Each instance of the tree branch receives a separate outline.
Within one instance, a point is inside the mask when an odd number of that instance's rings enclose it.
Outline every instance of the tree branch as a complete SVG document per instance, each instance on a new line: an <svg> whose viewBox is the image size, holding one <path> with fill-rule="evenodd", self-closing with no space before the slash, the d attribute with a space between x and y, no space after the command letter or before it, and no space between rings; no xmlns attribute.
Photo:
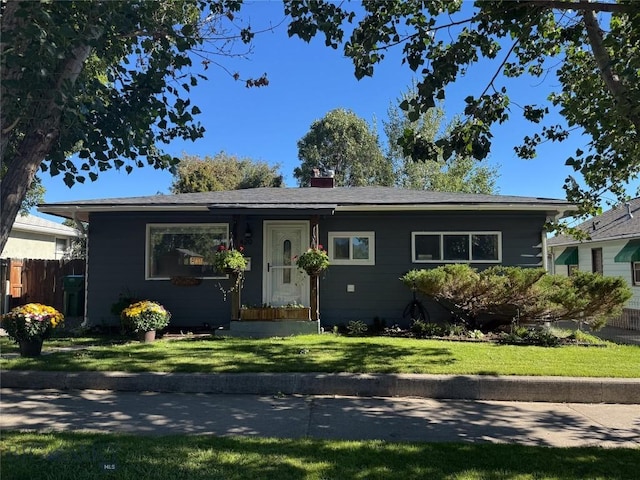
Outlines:
<svg viewBox="0 0 640 480"><path fill-rule="evenodd" d="M640 133L640 116L634 111L632 102L629 98L627 88L617 75L611 68L612 60L603 43L603 32L600 27L594 11L585 11L582 15L596 64L607 87L616 101L617 109L622 116L630 121L635 127L637 133Z"/></svg>
<svg viewBox="0 0 640 480"><path fill-rule="evenodd" d="M516 40L512 45L502 61L496 70L494 74L482 93L481 93L480 97L486 94L486 93L493 85L496 79L502 70L507 61L518 44L520 39L516 39Z"/></svg>
<svg viewBox="0 0 640 480"><path fill-rule="evenodd" d="M379 46L373 46L371 51L377 51L388 50L396 46L404 43L415 38L419 37L424 34L421 32L418 32L411 34L404 37L395 42L393 42ZM433 33L443 29L448 28L466 23L470 23L477 19L479 15L474 16L463 20L457 21L452 21L451 23L444 25L436 26L430 29L429 28L429 33Z"/></svg>
<svg viewBox="0 0 640 480"><path fill-rule="evenodd" d="M628 4L624 4L600 2L585 2L581 0L577 2L569 2L561 0L546 0L542 1L532 0L528 3L530 3L537 7L543 7L561 10L572 10L586 12L596 12L621 13L630 12L634 7Z"/></svg>

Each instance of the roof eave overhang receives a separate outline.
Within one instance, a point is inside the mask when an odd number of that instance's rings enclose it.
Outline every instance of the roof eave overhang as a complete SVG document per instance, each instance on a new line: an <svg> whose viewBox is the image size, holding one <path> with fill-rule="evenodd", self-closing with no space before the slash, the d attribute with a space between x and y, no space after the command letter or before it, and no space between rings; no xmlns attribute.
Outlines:
<svg viewBox="0 0 640 480"><path fill-rule="evenodd" d="M223 212L230 215L239 214L283 213L325 215L330 215L334 213L337 205L317 204L270 204L266 205L256 204L246 204L186 205L182 204L162 205L60 205L51 204L39 206L40 212L81 221L88 222L90 213L142 212Z"/></svg>
<svg viewBox="0 0 640 480"><path fill-rule="evenodd" d="M54 235L60 237L77 237L81 234L77 231L58 229L58 228L43 226L28 225L24 224L14 223L12 230L33 233L45 234Z"/></svg>
<svg viewBox="0 0 640 480"><path fill-rule="evenodd" d="M479 204L411 204L399 205L395 204L361 205L341 205L336 208L336 212L341 212L360 211L365 212L388 211L497 211L506 211L521 212L525 211L538 212L543 212L547 215L556 217L557 219L567 217L578 210L572 205L518 204L486 203Z"/></svg>
<svg viewBox="0 0 640 480"><path fill-rule="evenodd" d="M194 212L223 211L228 214L255 214L276 212L281 213L289 212L297 214L307 213L312 214L332 214L336 212L424 212L447 211L502 211L525 212L542 212L549 217L560 219L575 213L576 209L573 205L557 204L524 204L502 203L477 203L473 204L377 204L373 205L351 204L340 205L334 204L194 204L106 205L94 205L82 204L70 205L52 204L42 205L37 208L40 212L87 222L91 213L142 212Z"/></svg>
<svg viewBox="0 0 640 480"><path fill-rule="evenodd" d="M38 207L38 211L49 214L81 221L88 222L90 213L140 212L141 210L154 212L163 211L178 211L183 212L204 211L208 211L207 205L104 205L58 205L53 204L49 205L43 205Z"/></svg>
<svg viewBox="0 0 640 480"><path fill-rule="evenodd" d="M222 212L231 215L265 215L274 214L291 216L292 215L333 215L336 209L336 205L313 205L303 204L297 205L285 204L272 204L268 205L213 205L208 207L211 212L219 213Z"/></svg>
<svg viewBox="0 0 640 480"><path fill-rule="evenodd" d="M631 233L629 234L617 235L609 237L605 237L580 241L581 240L570 240L554 243L548 244L548 247L563 247L575 245L586 244L591 244L599 242L622 240L622 241L640 238L640 233Z"/></svg>

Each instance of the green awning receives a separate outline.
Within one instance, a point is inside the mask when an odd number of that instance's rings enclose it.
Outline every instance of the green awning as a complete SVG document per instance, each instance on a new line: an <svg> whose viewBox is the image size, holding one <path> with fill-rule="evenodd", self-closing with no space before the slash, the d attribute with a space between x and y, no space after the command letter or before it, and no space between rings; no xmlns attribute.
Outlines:
<svg viewBox="0 0 640 480"><path fill-rule="evenodd" d="M614 261L620 263L624 263L640 261L640 239L636 239L629 241L615 257Z"/></svg>
<svg viewBox="0 0 640 480"><path fill-rule="evenodd" d="M578 265L578 247L569 247L564 250L558 257L555 261L555 265Z"/></svg>

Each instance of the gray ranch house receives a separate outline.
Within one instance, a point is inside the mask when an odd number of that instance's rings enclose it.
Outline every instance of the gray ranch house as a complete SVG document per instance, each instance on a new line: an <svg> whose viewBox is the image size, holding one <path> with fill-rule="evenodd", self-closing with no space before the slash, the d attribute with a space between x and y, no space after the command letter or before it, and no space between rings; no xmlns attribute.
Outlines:
<svg viewBox="0 0 640 480"><path fill-rule="evenodd" d="M401 315L412 294L399 279L406 271L459 262L482 268L493 265L547 267L545 222L572 214L574 207L564 200L510 196L434 192L382 187L334 187L332 178L313 178L309 188L269 188L52 203L39 206L42 212L89 223L87 264L85 325L118 325L118 320L110 310L122 293L161 302L173 313L171 327L236 327L236 332L258 336L317 331L356 320L406 325L410 321ZM250 258L240 294L222 294L234 281L214 270L210 260L218 245L232 242L235 247L243 246L245 255ZM261 331L232 305L260 306L311 305L317 303L303 322L274 321ZM314 289L308 275L297 270L294 258L310 246L314 234L327 251L332 265L318 278ZM427 302L432 319L448 313Z"/></svg>

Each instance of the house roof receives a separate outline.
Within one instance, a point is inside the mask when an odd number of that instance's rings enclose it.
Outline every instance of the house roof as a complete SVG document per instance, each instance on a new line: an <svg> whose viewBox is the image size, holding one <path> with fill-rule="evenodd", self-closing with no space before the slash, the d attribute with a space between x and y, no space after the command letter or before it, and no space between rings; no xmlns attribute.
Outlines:
<svg viewBox="0 0 640 480"><path fill-rule="evenodd" d="M584 240L587 242L610 240L640 238L640 197L631 200L626 203L622 203L607 211L580 224L576 227L589 235L590 240ZM568 235L559 235L548 240L548 246L573 245L581 243L581 242Z"/></svg>
<svg viewBox="0 0 640 480"><path fill-rule="evenodd" d="M184 194L102 199L44 204L39 206L39 211L88 222L88 213L150 210L163 211L177 210L184 211L204 211L221 209L229 212L239 210L246 212L256 210L309 210L330 213L339 211L453 210L486 210L543 211L548 215L560 218L575 211L575 206L564 200L544 198L477 194L437 192L386 187L346 187L324 188L305 187L301 188L264 188Z"/></svg>
<svg viewBox="0 0 640 480"><path fill-rule="evenodd" d="M49 234L61 237L77 237L80 235L79 231L71 227L33 215L18 215L15 220L11 230Z"/></svg>

